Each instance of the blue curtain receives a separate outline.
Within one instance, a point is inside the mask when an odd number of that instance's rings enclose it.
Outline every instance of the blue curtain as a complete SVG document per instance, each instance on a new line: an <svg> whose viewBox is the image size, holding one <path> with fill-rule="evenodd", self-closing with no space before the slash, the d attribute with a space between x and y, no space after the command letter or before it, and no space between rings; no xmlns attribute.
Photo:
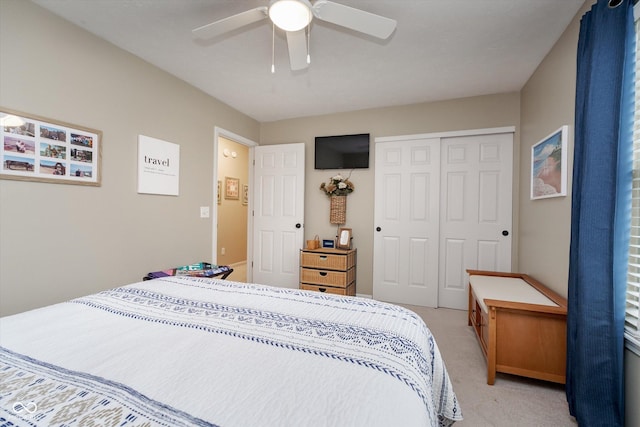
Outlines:
<svg viewBox="0 0 640 427"><path fill-rule="evenodd" d="M567 378L566 391L570 412L581 426L624 426L624 314L629 235L632 165L633 89L634 77L633 73L635 42L632 1L628 0L615 8L608 7L608 0L599 0L581 20L577 54L577 73L570 257L568 294L567 345Z"/></svg>

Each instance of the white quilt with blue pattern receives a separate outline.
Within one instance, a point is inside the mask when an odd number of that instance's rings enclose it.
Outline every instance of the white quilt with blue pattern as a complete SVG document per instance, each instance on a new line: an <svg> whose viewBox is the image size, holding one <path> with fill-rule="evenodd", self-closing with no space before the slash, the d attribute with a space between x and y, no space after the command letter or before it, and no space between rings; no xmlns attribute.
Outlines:
<svg viewBox="0 0 640 427"><path fill-rule="evenodd" d="M82 298L0 319L0 426L109 426L132 427L163 426L446 426L463 417L434 338L419 316L404 308L367 299L191 277L166 277L117 288Z"/></svg>

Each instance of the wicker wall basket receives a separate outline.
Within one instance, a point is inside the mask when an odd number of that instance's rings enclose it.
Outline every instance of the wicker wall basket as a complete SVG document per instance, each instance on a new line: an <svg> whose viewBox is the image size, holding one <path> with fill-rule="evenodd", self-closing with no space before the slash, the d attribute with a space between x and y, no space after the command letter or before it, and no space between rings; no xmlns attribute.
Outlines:
<svg viewBox="0 0 640 427"><path fill-rule="evenodd" d="M346 224L346 202L347 196L331 196L330 199L330 224Z"/></svg>

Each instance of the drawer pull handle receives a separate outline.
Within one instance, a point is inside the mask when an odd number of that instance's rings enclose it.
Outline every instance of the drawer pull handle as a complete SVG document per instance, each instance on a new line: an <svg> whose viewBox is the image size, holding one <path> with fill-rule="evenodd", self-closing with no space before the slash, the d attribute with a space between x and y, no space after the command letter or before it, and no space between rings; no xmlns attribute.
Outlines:
<svg viewBox="0 0 640 427"><path fill-rule="evenodd" d="M324 277L327 276L328 273L326 272L319 272L319 275Z"/></svg>
<svg viewBox="0 0 640 427"><path fill-rule="evenodd" d="M327 260L327 256L319 256L320 260L326 261Z"/></svg>
<svg viewBox="0 0 640 427"><path fill-rule="evenodd" d="M326 292L326 288L319 288L317 289L321 292Z"/></svg>

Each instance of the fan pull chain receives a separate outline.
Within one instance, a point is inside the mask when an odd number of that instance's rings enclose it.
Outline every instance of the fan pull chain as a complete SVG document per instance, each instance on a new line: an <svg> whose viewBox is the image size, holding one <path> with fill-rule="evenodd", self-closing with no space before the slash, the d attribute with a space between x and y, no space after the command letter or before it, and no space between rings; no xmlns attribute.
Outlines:
<svg viewBox="0 0 640 427"><path fill-rule="evenodd" d="M271 73L274 74L275 72L275 24L272 24L272 58Z"/></svg>
<svg viewBox="0 0 640 427"><path fill-rule="evenodd" d="M307 64L310 64L310 26L309 24L306 28L307 44Z"/></svg>

